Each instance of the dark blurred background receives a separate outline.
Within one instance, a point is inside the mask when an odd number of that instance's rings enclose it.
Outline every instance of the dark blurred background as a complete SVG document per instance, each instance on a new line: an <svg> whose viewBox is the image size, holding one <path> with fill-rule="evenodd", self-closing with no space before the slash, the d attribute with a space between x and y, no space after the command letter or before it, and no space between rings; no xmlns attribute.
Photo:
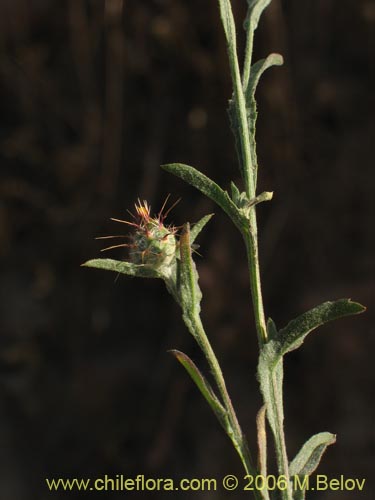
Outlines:
<svg viewBox="0 0 375 500"><path fill-rule="evenodd" d="M217 212L200 238L200 256L196 256L204 298L203 319L223 369L244 430L255 448L255 415L261 404L255 377L257 347L249 296L245 255L241 239L222 212L195 190L159 169L161 163L179 161L195 166L227 188L231 179L240 182L226 108L231 86L217 2L192 0L2 0L0 7L0 243L1 264L0 301L0 466L1 500L80 498L82 493L48 492L44 477L100 477L108 475L163 477L220 477L230 473L243 474L236 455L195 386L167 350L175 347L188 353L207 372L206 365L183 324L177 307L160 282L132 279L79 267L85 260L98 256L102 244L93 238L122 231L109 217L125 218L137 197L146 198L157 212L168 193L181 200L168 219L177 225ZM375 498L370 485L375 463L373 287L373 172L370 168L371 149L370 64L375 8L371 0L275 0L265 12L256 35L255 60L275 51L284 54L285 66L267 71L259 85L257 141L260 164L259 190L274 190L274 200L259 207L260 251L266 312L281 326L295 316L325 300L350 296L368 306L366 314L323 327L298 350L288 356L286 368L286 427L290 458L312 433L328 430L338 434L337 444L328 450L319 473L367 479L365 492L323 492L310 495L317 500ZM208 499L249 498L243 493L209 493L172 494L174 498ZM243 48L246 1L234 1L240 52ZM125 493L134 498L172 498L171 493ZM126 494L106 492L97 498L117 498ZM125 258L121 249L111 256Z"/></svg>

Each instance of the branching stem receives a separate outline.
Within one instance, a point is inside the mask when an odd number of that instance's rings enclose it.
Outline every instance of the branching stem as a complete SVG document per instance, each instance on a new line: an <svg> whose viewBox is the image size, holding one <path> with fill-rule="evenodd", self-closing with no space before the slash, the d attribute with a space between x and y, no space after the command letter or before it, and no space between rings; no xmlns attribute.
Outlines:
<svg viewBox="0 0 375 500"><path fill-rule="evenodd" d="M229 395L221 368L211 345L206 334L199 315L193 315L187 325L205 356L222 399L223 404L227 411L230 428L227 432L241 460L247 475L257 476L257 471L253 463L245 436L244 436L237 418L231 399ZM256 500L263 499L259 491L254 490L254 496Z"/></svg>

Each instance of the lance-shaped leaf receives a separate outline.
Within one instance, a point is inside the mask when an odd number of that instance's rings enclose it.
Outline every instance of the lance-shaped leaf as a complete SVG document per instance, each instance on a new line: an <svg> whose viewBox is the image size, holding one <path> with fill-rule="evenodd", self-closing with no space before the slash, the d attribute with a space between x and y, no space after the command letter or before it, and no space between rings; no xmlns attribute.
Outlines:
<svg viewBox="0 0 375 500"><path fill-rule="evenodd" d="M245 21L245 28L253 32L258 26L259 20L264 9L270 4L271 0L248 0L248 12L247 17Z"/></svg>
<svg viewBox="0 0 375 500"><path fill-rule="evenodd" d="M209 178L194 168L183 164L176 163L172 164L162 165L163 169L175 175L196 188L220 206L229 216L241 231L247 225L247 221L241 214L227 193L217 184Z"/></svg>
<svg viewBox="0 0 375 500"><path fill-rule="evenodd" d="M345 316L358 314L365 311L365 307L358 303L353 302L349 299L341 299L333 302L329 301L318 306L299 316L287 324L287 326L279 331L277 341L277 350L274 362L275 362L287 353L299 347L303 342L305 338L311 331L324 324L331 321Z"/></svg>
<svg viewBox="0 0 375 500"><path fill-rule="evenodd" d="M256 151L256 132L257 110L257 106L255 98L255 91L261 76L266 69L275 65L283 65L283 59L281 55L277 54L270 54L268 57L257 62L251 67L249 79L245 90L246 110L250 136L250 141L252 161L255 171L255 175L257 175L258 161Z"/></svg>
<svg viewBox="0 0 375 500"><path fill-rule="evenodd" d="M280 54L272 53L266 58L258 61L252 65L250 75L249 81L245 92L247 107L250 107L255 94L255 92L261 76L267 69L273 66L281 66L283 63L283 58Z"/></svg>
<svg viewBox="0 0 375 500"><path fill-rule="evenodd" d="M215 214L208 214L201 219L196 223L193 226L190 231L190 244L192 245L201 231L213 216Z"/></svg>
<svg viewBox="0 0 375 500"><path fill-rule="evenodd" d="M235 53L236 49L236 32L235 23L232 11L230 0L219 0L220 14L225 34L227 42L229 52L232 51Z"/></svg>
<svg viewBox="0 0 375 500"><path fill-rule="evenodd" d="M189 328L190 322L200 314L200 303L202 296L198 283L198 276L191 253L190 234L190 228L188 223L184 225L184 227L180 239L180 252L181 262L179 272L179 285L180 301L183 312L183 317Z"/></svg>
<svg viewBox="0 0 375 500"><path fill-rule="evenodd" d="M247 88L250 76L251 70L251 64L253 49L253 45L254 33L258 25L260 17L264 9L270 4L271 0L247 0L249 5L247 15L244 23L244 27L247 33L247 36L245 52L245 58L243 74L243 85L245 90Z"/></svg>
<svg viewBox="0 0 375 500"><path fill-rule="evenodd" d="M278 363L274 363L275 355L275 342L272 340L262 346L260 351L257 375L264 402L267 408L267 418L274 436L277 438L279 430L279 423L283 421L284 417L283 412L283 399L282 395L283 375L283 360L281 359Z"/></svg>
<svg viewBox="0 0 375 500"><path fill-rule="evenodd" d="M322 432L311 437L302 447L296 456L289 465L290 476L299 475L304 477L312 474L318 466L321 460L323 454L328 446L335 443L336 439L335 435L328 432Z"/></svg>
<svg viewBox="0 0 375 500"><path fill-rule="evenodd" d="M228 423L227 412L215 394L211 386L191 359L185 354L177 350L171 350L171 352L186 370L198 388L199 390L210 406L224 429L228 430Z"/></svg>
<svg viewBox="0 0 375 500"><path fill-rule="evenodd" d="M230 123L230 127L234 137L235 141L235 147L242 177L244 178L244 169L243 171L244 163L244 157L242 149L242 135L240 124L240 120L238 114L238 107L236 106L234 93L229 101L227 110ZM233 187L231 185L232 198L238 194L233 191Z"/></svg>
<svg viewBox="0 0 375 500"><path fill-rule="evenodd" d="M147 265L139 265L128 262L120 261L112 259L92 259L81 265L84 267L89 267L106 270L112 271L118 273L136 277L151 278L159 278L164 279L164 275L157 270Z"/></svg>

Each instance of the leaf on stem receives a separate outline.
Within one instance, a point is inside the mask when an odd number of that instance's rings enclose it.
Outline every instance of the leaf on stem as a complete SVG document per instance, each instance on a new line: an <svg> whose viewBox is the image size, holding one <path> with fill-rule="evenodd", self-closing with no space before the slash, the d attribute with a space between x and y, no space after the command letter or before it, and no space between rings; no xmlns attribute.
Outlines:
<svg viewBox="0 0 375 500"><path fill-rule="evenodd" d="M199 390L210 406L221 424L227 431L228 424L227 419L227 412L215 394L211 386L194 363L187 355L180 351L176 350L171 350L171 352L175 357L184 367L198 388Z"/></svg>
<svg viewBox="0 0 375 500"><path fill-rule="evenodd" d="M246 199L247 199L246 193L244 192L240 192L238 188L234 182L232 180L230 185L231 189L231 197L234 203L237 207L239 207L243 204L243 200Z"/></svg>
<svg viewBox="0 0 375 500"><path fill-rule="evenodd" d="M236 185L231 181L231 196L234 203L241 212L248 218L248 212L250 208L258 204L263 202L272 200L273 196L273 192L263 192L255 197L251 199L248 198L246 192L240 192Z"/></svg>
<svg viewBox="0 0 375 500"><path fill-rule="evenodd" d="M162 165L162 168L168 172L173 174L182 179L189 184L193 186L215 202L225 211L239 229L242 230L247 224L247 222L241 214L227 193L217 184L209 178L194 168L190 166L178 163L174 163L172 164Z"/></svg>
<svg viewBox="0 0 375 500"><path fill-rule="evenodd" d="M329 445L334 444L336 440L336 436L328 432L322 432L311 437L302 447L289 466L290 477L296 476L300 476L300 482L294 481L295 487L294 498L297 500L305 500L306 489L303 487L307 478L315 471L319 464L324 453ZM296 487L299 483L300 487Z"/></svg>
<svg viewBox="0 0 375 500"><path fill-rule="evenodd" d="M235 23L231 6L230 0L219 0L220 14L225 34L229 51L236 51L236 32Z"/></svg>
<svg viewBox="0 0 375 500"><path fill-rule="evenodd" d="M276 357L275 362L285 354L298 348L303 342L305 338L311 331L324 324L331 321L345 316L358 314L364 312L366 308L359 303L353 302L349 299L341 299L333 302L328 301L314 308L299 316L287 324L287 326L280 330L277 338Z"/></svg>
<svg viewBox="0 0 375 500"><path fill-rule="evenodd" d="M353 302L348 299L343 299L333 302L326 302L294 319L284 328L276 334L276 328L273 323L269 319L267 327L269 336L269 340L261 348L258 367L258 377L262 394L267 407L267 417L274 435L277 437L280 427L279 423L283 421L282 383L283 375L283 356L287 353L299 347L308 334L319 326L335 319L345 316L363 312L366 309L360 304Z"/></svg>
<svg viewBox="0 0 375 500"><path fill-rule="evenodd" d="M262 346L260 351L257 375L264 401L267 408L267 418L274 436L276 437L279 431L279 422L283 422L283 398L282 394L283 376L283 362L282 358L276 363L274 363L275 357L275 341L271 340Z"/></svg>
<svg viewBox="0 0 375 500"><path fill-rule="evenodd" d="M312 474L318 466L323 454L328 446L335 443L337 437L333 434L328 432L322 432L311 437L302 447L296 456L289 465L290 476L298 475L303 476L307 476Z"/></svg>
<svg viewBox="0 0 375 500"><path fill-rule="evenodd" d="M240 120L238 114L238 110L235 103L235 98L233 93L231 100L229 98L228 109L227 109L230 125L230 127L234 137L235 143L235 147L241 174L243 178L245 177L243 168L244 164L244 156L242 150L242 144L240 126ZM231 185L232 193L232 199L237 196L237 192L233 191L233 187ZM238 199L240 199L242 193L239 192Z"/></svg>
<svg viewBox="0 0 375 500"><path fill-rule="evenodd" d="M92 259L81 265L84 267L89 267L106 270L112 271L117 273L124 274L131 276L149 278L159 278L164 279L163 275L155 269L147 265L141 265L135 264L128 262L111 259Z"/></svg>
<svg viewBox="0 0 375 500"><path fill-rule="evenodd" d="M267 329L268 337L271 341L271 339L276 339L277 337L277 330L275 322L269 317L267 321Z"/></svg>
<svg viewBox="0 0 375 500"><path fill-rule="evenodd" d="M257 28L261 15L264 9L270 4L271 0L247 0L248 5L248 9L246 18L244 22L244 28L247 32L247 36L245 52L245 57L243 73L243 81L244 91L247 88L251 71L251 62L252 58L253 48L254 33Z"/></svg>
<svg viewBox="0 0 375 500"><path fill-rule="evenodd" d="M247 16L244 25L245 25L245 29L250 30L254 32L258 26L259 20L264 9L270 4L271 0L247 0L249 5L248 10Z"/></svg>
<svg viewBox="0 0 375 500"><path fill-rule="evenodd" d="M208 214L201 219L196 223L193 226L190 231L190 244L192 245L201 231L213 216L215 214Z"/></svg>
<svg viewBox="0 0 375 500"><path fill-rule="evenodd" d="M257 106L255 98L255 91L261 76L265 70L274 65L283 65L283 57L279 54L270 54L266 59L262 59L251 66L249 79L244 90L245 94L246 108L250 139L252 161L255 171L255 175L257 175L258 161L256 151L256 132L257 110Z"/></svg>
<svg viewBox="0 0 375 500"><path fill-rule="evenodd" d="M248 84L245 92L247 107L250 107L252 98L254 98L255 92L261 76L267 69L273 66L281 66L283 63L283 57L279 54L275 53L271 53L267 58L259 60L251 66L250 76Z"/></svg>
<svg viewBox="0 0 375 500"><path fill-rule="evenodd" d="M183 311L183 315L185 322L190 323L191 319L199 315L200 309L200 303L202 296L198 283L198 276L191 253L190 234L190 228L188 223L184 225L184 227L180 239L180 254L181 260L179 276L179 285L180 301Z"/></svg>

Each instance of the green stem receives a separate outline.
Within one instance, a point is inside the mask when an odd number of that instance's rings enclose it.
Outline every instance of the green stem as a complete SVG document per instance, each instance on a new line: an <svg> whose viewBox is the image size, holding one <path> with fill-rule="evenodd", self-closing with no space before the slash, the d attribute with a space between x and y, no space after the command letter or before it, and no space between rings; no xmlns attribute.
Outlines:
<svg viewBox="0 0 375 500"><path fill-rule="evenodd" d="M270 373L270 394L271 402L270 407L267 408L267 411L272 412L272 419L275 425L274 434L275 449L279 475L285 477L287 484L287 488L281 491L281 496L282 500L293 500L289 474L289 464L287 454L285 439L284 426L283 422L284 418L282 394L282 382L276 377L283 377L280 374L280 369L276 374L275 371ZM278 397L278 392L281 392L281 393Z"/></svg>
<svg viewBox="0 0 375 500"><path fill-rule="evenodd" d="M235 107L238 115L239 133L243 162L242 169L245 185L245 190L249 200L255 198L256 194L256 188L254 171L255 167L252 162L250 140L250 134L247 116L245 96L243 90L240 73L238 61L237 57L233 58L230 58L230 63L233 86Z"/></svg>
<svg viewBox="0 0 375 500"><path fill-rule="evenodd" d="M248 84L250 76L251 64L252 60L253 46L254 31L250 29L248 31L245 50L245 55L243 71L243 77L242 79L243 89L247 89Z"/></svg>
<svg viewBox="0 0 375 500"><path fill-rule="evenodd" d="M255 168L252 162L249 125L247 117L245 97L242 84L237 56L229 51L229 57L233 86L235 107L238 115L239 133L243 161L242 170L244 176L245 188L249 200L255 198L256 194L256 181ZM255 206L251 208L249 217L250 227L244 234L248 255L250 279L252 298L258 338L260 346L267 340L267 334L262 297L258 253L257 230L257 224Z"/></svg>
<svg viewBox="0 0 375 500"><path fill-rule="evenodd" d="M245 470L247 474L257 476L257 471L253 463L247 443L246 439L241 429L231 400L227 388L219 363L208 339L199 315L193 315L190 319L188 326L206 358L219 391L224 405L227 411L230 425L230 429L228 429L228 434L237 452L240 457ZM254 496L256 500L261 500L262 497L259 491L254 490Z"/></svg>
<svg viewBox="0 0 375 500"><path fill-rule="evenodd" d="M233 28L232 37L232 48L228 45L229 60L233 85L234 103L238 121L238 132L241 146L242 160L241 170L244 178L246 194L250 200L256 197L256 171L252 161L250 137L250 129L247 115L246 102L244 91L247 87L250 76L254 33L252 29L248 29L248 35L246 44L243 77L241 82L241 77L235 43L235 34ZM260 347L268 341L261 286L258 244L256 210L255 206L250 209L249 216L249 226L243 229L242 233L246 244L252 301L259 345ZM272 391L273 407L266 411L275 411L275 423L276 427L274 437L279 474L285 476L288 482L288 489L281 492L283 500L292 500L289 481L289 470L283 426L282 389L281 385L281 407L276 399L275 386L277 382L272 377Z"/></svg>
<svg viewBox="0 0 375 500"><path fill-rule="evenodd" d="M250 283L254 315L259 344L261 347L267 340L267 332L262 294L260 272L258 245L257 230L257 224L255 206L251 208L249 217L251 227L243 233L247 251L249 273L250 277Z"/></svg>

